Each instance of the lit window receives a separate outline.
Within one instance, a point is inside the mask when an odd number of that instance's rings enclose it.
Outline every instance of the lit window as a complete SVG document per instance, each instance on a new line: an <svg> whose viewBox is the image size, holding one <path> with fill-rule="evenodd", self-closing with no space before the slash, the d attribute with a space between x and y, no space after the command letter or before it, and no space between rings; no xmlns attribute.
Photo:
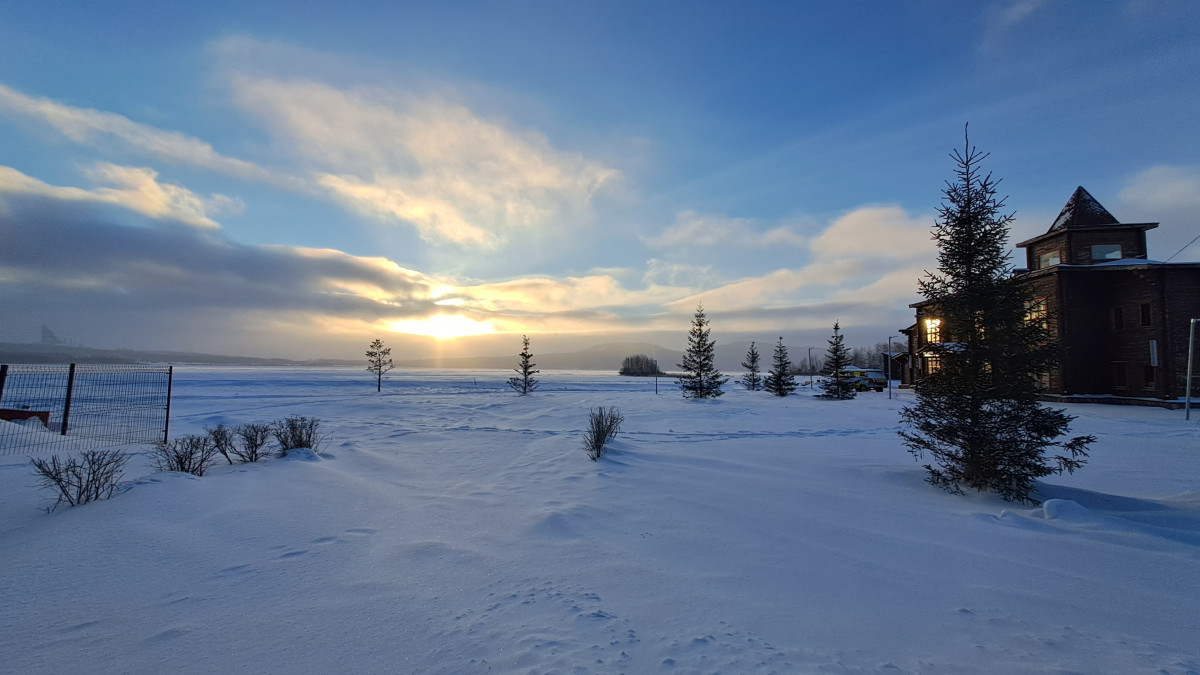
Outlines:
<svg viewBox="0 0 1200 675"><path fill-rule="evenodd" d="M927 356L925 360L926 362L926 373L929 374L939 371L941 368L941 359L937 356Z"/></svg>
<svg viewBox="0 0 1200 675"><path fill-rule="evenodd" d="M925 341L928 343L942 343L941 327L942 321L939 319L925 319Z"/></svg>
<svg viewBox="0 0 1200 675"><path fill-rule="evenodd" d="M1025 320L1038 326L1043 330L1048 330L1047 311L1047 303L1045 299L1036 299L1031 301L1027 307Z"/></svg>
<svg viewBox="0 0 1200 675"><path fill-rule="evenodd" d="M1061 264L1060 263L1060 255L1058 250L1041 254L1039 258L1039 269L1041 269Z"/></svg>
<svg viewBox="0 0 1200 675"><path fill-rule="evenodd" d="M1091 259L1095 262L1110 260L1119 260L1123 258L1121 245L1112 245L1107 244L1103 245L1095 245L1091 246Z"/></svg>

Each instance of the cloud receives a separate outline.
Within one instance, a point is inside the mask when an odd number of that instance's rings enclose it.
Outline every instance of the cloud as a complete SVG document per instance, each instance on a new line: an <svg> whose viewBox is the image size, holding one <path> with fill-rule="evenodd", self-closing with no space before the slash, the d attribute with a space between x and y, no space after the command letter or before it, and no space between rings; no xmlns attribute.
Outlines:
<svg viewBox="0 0 1200 675"><path fill-rule="evenodd" d="M851 257L902 260L929 254L934 248L931 237L932 219L914 218L899 206L863 206L843 214L811 242L811 248L820 258L831 259Z"/></svg>
<svg viewBox="0 0 1200 675"><path fill-rule="evenodd" d="M370 89L343 90L315 82L236 76L231 79L236 102L249 113L262 117L279 146L307 161L317 184L336 200L357 211L386 221L411 224L426 241L492 249L521 234L564 227L588 213L595 192L619 178L619 172L576 154L555 149L544 135L531 130L516 130L498 121L485 119L463 105L435 96Z"/></svg>
<svg viewBox="0 0 1200 675"><path fill-rule="evenodd" d="M1032 16L1042 8L1049 4L1049 0L1013 0L1009 6L999 13L998 18L1001 25L1005 27L1011 27L1023 22Z"/></svg>
<svg viewBox="0 0 1200 675"><path fill-rule="evenodd" d="M753 247L784 246L803 246L805 239L786 226L780 226L765 232L757 231L754 220L745 218L732 218L724 215L700 214L690 210L685 210L678 213L674 224L655 237L642 237L644 243L653 248L705 247L722 246Z"/></svg>
<svg viewBox="0 0 1200 675"><path fill-rule="evenodd" d="M1149 247L1153 252L1150 257L1164 260L1173 256L1175 262L1200 260L1200 242L1191 241L1200 233L1196 228L1196 214L1200 212L1200 167L1186 166L1158 165L1142 171L1130 178L1128 184L1117 194L1123 211L1130 215L1117 215L1124 222L1160 222L1161 227L1147 234Z"/></svg>
<svg viewBox="0 0 1200 675"><path fill-rule="evenodd" d="M200 167L232 176L260 180L271 180L271 175L267 170L250 162L221 155L208 143L178 132L166 131L134 121L120 115L93 109L74 107L43 98L31 97L0 83L0 112L34 119L51 127L76 143L92 146L114 141L132 150L176 164Z"/></svg>
<svg viewBox="0 0 1200 675"><path fill-rule="evenodd" d="M157 220L172 220L200 227L215 228L220 226L209 217L210 213L237 211L243 208L240 200L217 194L205 198L180 186L158 181L156 172L149 168L120 166L101 162L85 172L94 182L111 184L117 187L102 187L89 190L79 188L51 186L10 167L0 166L0 193L33 195L61 200L100 203L117 206Z"/></svg>

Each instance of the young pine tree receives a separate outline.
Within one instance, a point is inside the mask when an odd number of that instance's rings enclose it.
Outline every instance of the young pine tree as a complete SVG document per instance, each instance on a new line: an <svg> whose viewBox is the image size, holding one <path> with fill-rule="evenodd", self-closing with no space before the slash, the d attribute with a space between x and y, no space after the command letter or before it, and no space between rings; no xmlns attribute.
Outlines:
<svg viewBox="0 0 1200 675"><path fill-rule="evenodd" d="M685 398L714 398L723 395L722 387L728 380L715 367L715 343L709 339L710 329L702 306L697 307L689 333L688 346L681 363L676 365L685 372L676 379Z"/></svg>
<svg viewBox="0 0 1200 675"><path fill-rule="evenodd" d="M826 379L819 385L824 392L817 397L826 399L841 400L853 399L856 395L856 379L848 376L844 369L851 365L851 359L850 350L844 344L844 336L840 334L840 325L836 320L833 329L833 334L828 341L828 347L823 370Z"/></svg>
<svg viewBox="0 0 1200 675"><path fill-rule="evenodd" d="M519 356L519 366L513 370L519 375L510 378L506 381L512 389L522 395L530 394L538 387L539 383L533 376L541 371L534 369L536 364L532 362L532 355L530 351L530 339L523 335L523 349Z"/></svg>
<svg viewBox="0 0 1200 675"><path fill-rule="evenodd" d="M794 393L798 385L792 372L792 364L788 356L788 352L780 337L774 350L772 361L772 366L764 380L764 389L768 392L781 397Z"/></svg>
<svg viewBox="0 0 1200 675"><path fill-rule="evenodd" d="M1025 319L1031 297L1028 287L1013 277L1007 251L1007 238L1012 215L1003 213L1004 201L996 198L997 181L981 173L979 164L989 155L979 152L966 141L964 151L951 154L957 165L955 182L947 184L932 235L939 246L938 270L919 281L922 294L941 312L943 342L927 347L939 363L938 369L915 383L916 402L900 411L907 429L898 433L918 461L928 454L934 462L924 465L929 482L957 494L965 488L996 491L1004 500L1034 503L1035 479L1054 473L1071 472L1085 464L1086 447L1095 437L1083 436L1064 441L1055 440L1068 431L1071 418L1063 410L1044 407L1035 400L1034 374L1053 367L1056 348L1042 323ZM1057 452L1049 462L1044 453L1053 447Z"/></svg>
<svg viewBox="0 0 1200 675"><path fill-rule="evenodd" d="M756 348L755 343L752 342L746 355L746 359L741 365L746 371L740 381L741 384L746 390L755 391L763 389L763 379L760 373L760 355Z"/></svg>
<svg viewBox="0 0 1200 675"><path fill-rule="evenodd" d="M381 384L383 375L394 367L390 354L390 347L385 347L383 343L380 339L376 339L370 344L368 349L365 354L368 360L368 371L376 374L377 378L377 392L381 392Z"/></svg>

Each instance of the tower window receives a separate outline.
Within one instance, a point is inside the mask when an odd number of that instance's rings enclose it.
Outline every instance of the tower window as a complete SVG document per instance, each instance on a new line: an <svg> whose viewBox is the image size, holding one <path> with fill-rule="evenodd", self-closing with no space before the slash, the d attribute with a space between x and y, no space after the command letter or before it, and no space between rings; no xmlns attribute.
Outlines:
<svg viewBox="0 0 1200 675"><path fill-rule="evenodd" d="M1123 258L1121 245L1104 244L1102 245L1095 245L1091 246L1091 257L1093 262L1099 262L1111 260L1119 260Z"/></svg>

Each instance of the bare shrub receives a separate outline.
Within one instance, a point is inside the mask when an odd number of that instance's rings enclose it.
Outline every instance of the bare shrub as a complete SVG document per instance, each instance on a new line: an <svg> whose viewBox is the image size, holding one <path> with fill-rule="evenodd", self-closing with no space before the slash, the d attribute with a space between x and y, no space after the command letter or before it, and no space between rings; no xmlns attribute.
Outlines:
<svg viewBox="0 0 1200 675"><path fill-rule="evenodd" d="M207 427L204 429L215 448L227 461L231 466L234 462L231 455L236 454L236 449L233 430L223 424L219 424L215 427Z"/></svg>
<svg viewBox="0 0 1200 675"><path fill-rule="evenodd" d="M63 459L56 455L49 458L30 458L36 473L42 480L41 487L57 491L57 500L48 510L52 510L63 503L73 506L110 497L123 475L123 469L130 456L121 450L91 450Z"/></svg>
<svg viewBox="0 0 1200 675"><path fill-rule="evenodd" d="M235 447L230 451L242 462L257 462L266 457L266 445L271 438L273 429L270 424L252 423L246 423L233 428L233 433L241 442L241 448Z"/></svg>
<svg viewBox="0 0 1200 675"><path fill-rule="evenodd" d="M304 448L310 449L316 452L322 439L317 430L319 425L319 419L300 416L293 416L276 421L273 426L273 431L280 448L281 456L286 456L290 450Z"/></svg>
<svg viewBox="0 0 1200 675"><path fill-rule="evenodd" d="M584 438L584 448L589 458L594 461L604 456L607 442L616 436L624 419L618 408L614 406L607 408L601 406L590 411L589 425Z"/></svg>
<svg viewBox="0 0 1200 675"><path fill-rule="evenodd" d="M158 443L150 456L157 471L178 471L201 476L215 463L218 451L209 436L187 435L165 442Z"/></svg>

